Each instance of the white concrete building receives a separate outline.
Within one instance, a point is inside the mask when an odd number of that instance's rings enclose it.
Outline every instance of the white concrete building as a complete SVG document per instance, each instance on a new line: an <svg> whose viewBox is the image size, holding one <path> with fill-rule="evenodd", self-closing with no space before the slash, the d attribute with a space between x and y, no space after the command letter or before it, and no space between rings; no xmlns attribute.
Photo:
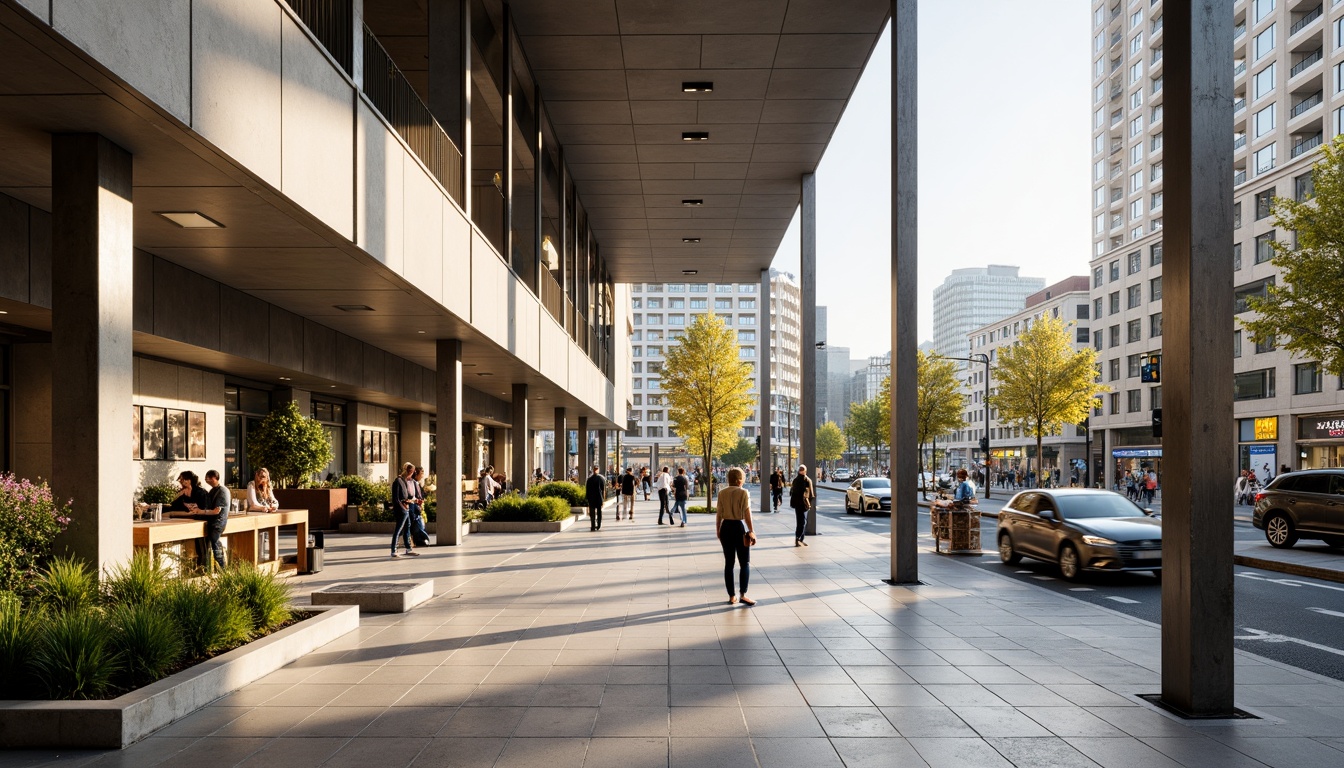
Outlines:
<svg viewBox="0 0 1344 768"><path fill-rule="evenodd" d="M1021 277L1017 266L991 265L986 267L955 269L933 292L934 351L945 357L967 357L966 339L971 331L1021 310L1027 297L1045 287L1045 278Z"/></svg>

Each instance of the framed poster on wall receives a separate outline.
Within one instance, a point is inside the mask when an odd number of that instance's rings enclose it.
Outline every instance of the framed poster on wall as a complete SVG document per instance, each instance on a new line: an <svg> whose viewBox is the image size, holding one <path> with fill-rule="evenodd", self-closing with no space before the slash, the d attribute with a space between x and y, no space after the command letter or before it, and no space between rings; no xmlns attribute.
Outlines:
<svg viewBox="0 0 1344 768"><path fill-rule="evenodd" d="M145 460L165 460L165 408L145 405L142 409L141 424L142 428L141 435L141 458Z"/></svg>
<svg viewBox="0 0 1344 768"><path fill-rule="evenodd" d="M187 411L172 409L166 412L166 448L167 458L175 460L185 460L187 456Z"/></svg>
<svg viewBox="0 0 1344 768"><path fill-rule="evenodd" d="M372 430L360 430L361 462L368 463L372 462Z"/></svg>
<svg viewBox="0 0 1344 768"><path fill-rule="evenodd" d="M189 411L187 417L187 433L188 437L187 456L188 460L206 460L206 413L196 411Z"/></svg>

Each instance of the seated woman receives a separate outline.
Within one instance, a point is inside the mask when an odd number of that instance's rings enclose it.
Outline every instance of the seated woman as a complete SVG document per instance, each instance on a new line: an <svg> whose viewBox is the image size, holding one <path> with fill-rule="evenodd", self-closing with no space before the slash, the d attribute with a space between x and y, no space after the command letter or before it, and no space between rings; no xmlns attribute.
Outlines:
<svg viewBox="0 0 1344 768"><path fill-rule="evenodd" d="M976 487L968 478L968 471L960 468L956 473L958 484L951 500L941 499L932 503L937 507L947 509L964 509L975 502Z"/></svg>
<svg viewBox="0 0 1344 768"><path fill-rule="evenodd" d="M179 491L177 496L169 508L172 511L184 511L195 512L200 511L203 515L210 507L209 492L201 486L198 476L189 471L183 471L178 477Z"/></svg>
<svg viewBox="0 0 1344 768"><path fill-rule="evenodd" d="M264 467L254 471L254 480L250 482L247 489L248 501L247 512L272 512L279 509L279 503L274 494L268 470Z"/></svg>

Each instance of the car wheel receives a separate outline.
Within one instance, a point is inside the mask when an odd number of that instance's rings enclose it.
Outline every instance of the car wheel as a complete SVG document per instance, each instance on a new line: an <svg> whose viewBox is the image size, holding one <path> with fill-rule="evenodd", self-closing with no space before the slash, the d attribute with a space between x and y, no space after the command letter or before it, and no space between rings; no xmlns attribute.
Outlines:
<svg viewBox="0 0 1344 768"><path fill-rule="evenodd" d="M1061 548L1059 554L1058 563L1062 577L1067 580L1072 581L1077 579L1081 570L1079 555L1075 547L1070 543L1066 542Z"/></svg>
<svg viewBox="0 0 1344 768"><path fill-rule="evenodd" d="M1275 548L1291 548L1297 542L1298 538L1294 525L1287 515L1281 512L1271 514L1264 520L1266 540Z"/></svg>
<svg viewBox="0 0 1344 768"><path fill-rule="evenodd" d="M1007 565L1016 565L1021 561L1022 556L1014 550L1010 537L1006 532L999 537L998 544L999 555L1003 563Z"/></svg>
<svg viewBox="0 0 1344 768"><path fill-rule="evenodd" d="M1162 573L1163 573L1161 569L1158 569L1151 572L1156 580L1160 583L1162 580Z"/></svg>
<svg viewBox="0 0 1344 768"><path fill-rule="evenodd" d="M852 512L850 505L848 496L846 495L844 503L844 512L847 514L851 514Z"/></svg>
<svg viewBox="0 0 1344 768"><path fill-rule="evenodd" d="M1324 542L1328 547L1335 548L1344 548L1344 536L1339 536L1322 536Z"/></svg>

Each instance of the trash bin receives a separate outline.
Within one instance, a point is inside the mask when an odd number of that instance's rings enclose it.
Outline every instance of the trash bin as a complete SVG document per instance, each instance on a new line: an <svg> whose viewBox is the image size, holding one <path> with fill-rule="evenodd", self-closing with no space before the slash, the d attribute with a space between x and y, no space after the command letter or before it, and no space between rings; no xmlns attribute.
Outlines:
<svg viewBox="0 0 1344 768"><path fill-rule="evenodd" d="M308 573L316 573L322 571L324 567L324 531L315 531L310 534L307 549L307 555Z"/></svg>

